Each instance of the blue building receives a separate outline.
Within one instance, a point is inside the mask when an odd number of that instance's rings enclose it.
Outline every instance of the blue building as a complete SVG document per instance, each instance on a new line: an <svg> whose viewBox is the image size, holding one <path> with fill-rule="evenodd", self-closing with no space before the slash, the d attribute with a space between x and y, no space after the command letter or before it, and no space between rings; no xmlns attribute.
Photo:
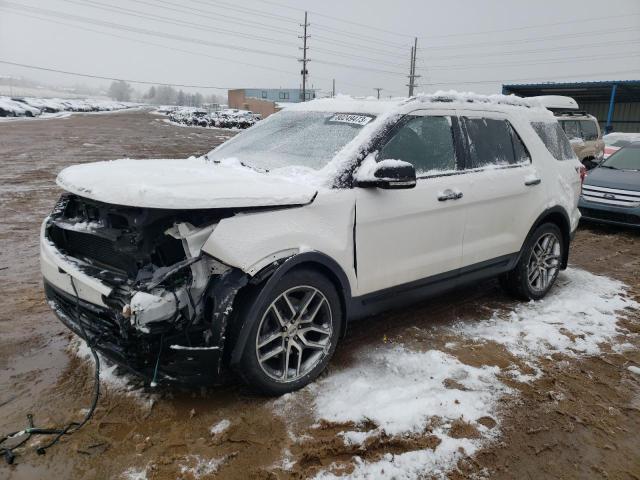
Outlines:
<svg viewBox="0 0 640 480"><path fill-rule="evenodd" d="M258 88L252 88L248 89L239 89L229 90L229 98L236 97L244 97L244 99L251 98L279 103L297 103L303 101L301 89L273 88L266 88L262 89ZM306 101L311 100L316 98L316 91L313 89L307 89L306 93Z"/></svg>

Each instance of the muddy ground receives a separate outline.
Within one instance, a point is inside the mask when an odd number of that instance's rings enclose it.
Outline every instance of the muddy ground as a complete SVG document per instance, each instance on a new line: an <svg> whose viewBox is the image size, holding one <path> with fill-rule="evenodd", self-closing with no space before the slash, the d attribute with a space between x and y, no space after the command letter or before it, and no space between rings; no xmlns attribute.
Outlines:
<svg viewBox="0 0 640 480"><path fill-rule="evenodd" d="M60 193L54 182L56 173L69 164L125 157L179 158L204 153L233 134L223 130L175 127L144 111L91 115L74 115L68 118L0 123L0 416L0 434L25 427L25 414L32 412L38 425L54 425L78 419L91 400L92 368L69 350L71 336L44 303L38 264L38 236L40 223ZM438 445L429 435L399 439L381 439L362 449L347 446L335 435L344 425L316 424L303 403L284 408L276 401L255 396L240 384L206 390L185 391L168 389L153 393L137 386L131 394L110 384L105 386L94 418L83 429L39 457L31 447L21 450L15 466L0 465L0 478L18 479L51 478L79 479L132 478L144 470L148 479L201 478L307 478L333 462L343 462L347 473L352 455L375 461L384 452L399 453ZM636 337L629 337L635 347L620 353L609 353L596 357L568 358L553 356L540 361L545 375L531 383L510 382L519 395L506 398L500 410L501 436L472 457L463 458L448 475L451 479L472 478L524 479L556 478L569 479L640 479L640 378L626 368L640 363L640 343ZM330 367L330 371L349 365L358 351L386 342L438 348L453 340L447 326L459 321L471 321L481 311L514 306L494 281L488 281L403 310L386 314L351 326ZM571 263L594 273L607 275L629 284L631 296L640 301L640 231L582 225L572 246ZM503 365L516 361L502 348L489 342L473 344L466 343L453 353L468 365ZM628 331L640 333L637 311L629 313L624 321ZM212 435L209 427L226 418L232 425L223 433ZM223 459L217 471L196 461L199 457ZM462 423L457 434L473 438L475 430ZM491 418L484 422L493 429Z"/></svg>

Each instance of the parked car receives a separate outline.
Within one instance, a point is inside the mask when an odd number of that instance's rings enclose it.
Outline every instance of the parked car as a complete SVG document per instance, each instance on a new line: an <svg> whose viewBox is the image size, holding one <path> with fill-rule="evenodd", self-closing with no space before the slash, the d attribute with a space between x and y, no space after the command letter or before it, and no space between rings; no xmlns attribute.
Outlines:
<svg viewBox="0 0 640 480"><path fill-rule="evenodd" d="M518 98L455 95L451 94L396 101L325 99L293 105L229 140L202 158L182 160L124 160L77 165L62 170L56 183L66 190L41 228L41 261L46 298L60 320L109 358L152 382L216 383L232 368L253 388L269 394L284 394L310 383L326 368L349 321L410 303L466 283L497 276L508 292L524 300L540 299L548 293L568 259L569 244L580 218L577 206L584 170L552 113Z"/></svg>
<svg viewBox="0 0 640 480"><path fill-rule="evenodd" d="M591 171L585 181L579 204L579 208L584 219L604 223L636 227L640 227L640 141L621 148L604 161L599 167Z"/></svg>
<svg viewBox="0 0 640 480"><path fill-rule="evenodd" d="M556 115L560 124L570 141L573 149L581 162L589 169L593 168L603 160L605 146L597 120L595 117L584 112L574 111L569 112L559 112Z"/></svg>
<svg viewBox="0 0 640 480"><path fill-rule="evenodd" d="M604 156L605 160L607 158L621 148L630 144L634 142L640 142L640 133L614 132L604 136L603 139L605 143Z"/></svg>
<svg viewBox="0 0 640 480"><path fill-rule="evenodd" d="M42 112L38 109L26 104L7 97L0 97L0 117L20 117L18 116L33 117L38 115Z"/></svg>

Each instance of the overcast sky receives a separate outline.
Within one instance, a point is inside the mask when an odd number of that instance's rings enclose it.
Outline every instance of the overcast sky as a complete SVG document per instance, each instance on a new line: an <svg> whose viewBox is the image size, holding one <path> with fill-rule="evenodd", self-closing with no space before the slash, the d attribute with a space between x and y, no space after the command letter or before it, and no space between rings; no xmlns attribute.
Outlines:
<svg viewBox="0 0 640 480"><path fill-rule="evenodd" d="M494 0L405 0L383 1L349 0L178 0L0 0L0 60L99 76L175 84L214 86L225 90L199 90L204 93L226 94L226 88L253 87L298 87L300 83L300 49L304 9L309 10L309 68L311 85L328 93L335 77L338 92L372 96L375 87L383 88L382 95L406 95L410 50L414 36L418 36L418 92L452 89L485 93L499 92L501 84L567 80L640 79L640 0L538 0L520 1ZM0 75L19 75L51 83L101 85L110 83L0 64ZM148 86L134 85L146 90Z"/></svg>

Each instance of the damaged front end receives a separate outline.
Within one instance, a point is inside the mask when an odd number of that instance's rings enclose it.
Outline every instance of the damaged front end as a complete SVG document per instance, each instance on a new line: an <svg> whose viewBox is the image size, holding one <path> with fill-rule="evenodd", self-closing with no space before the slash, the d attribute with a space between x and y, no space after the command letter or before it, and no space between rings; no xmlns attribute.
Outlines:
<svg viewBox="0 0 640 480"><path fill-rule="evenodd" d="M76 333L82 335L82 327L100 352L123 367L154 382L170 381L191 384L212 384L221 380L228 321L236 294L248 281L247 275L239 269L230 267L203 253L200 249L220 220L235 215L240 209L176 210L127 207L102 203L71 194L64 194L43 226L41 251L42 265L47 300L63 323ZM69 289L69 276L77 280L79 288Z"/></svg>

